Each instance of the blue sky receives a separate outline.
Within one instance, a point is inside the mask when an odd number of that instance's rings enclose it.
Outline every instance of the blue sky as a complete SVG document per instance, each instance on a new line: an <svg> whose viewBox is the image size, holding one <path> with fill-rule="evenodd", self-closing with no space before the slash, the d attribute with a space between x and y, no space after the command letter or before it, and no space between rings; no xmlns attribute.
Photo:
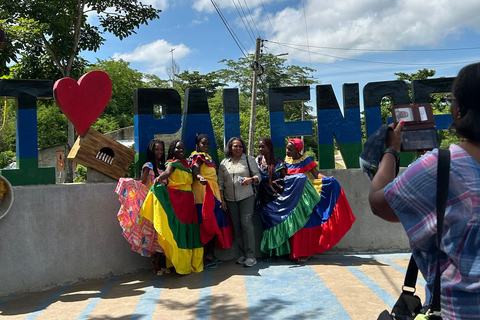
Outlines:
<svg viewBox="0 0 480 320"><path fill-rule="evenodd" d="M254 51L256 37L260 36L265 42L264 52L276 54L286 53L287 63L317 69L310 75L323 84L331 84L341 105L342 83L360 83L360 94L365 83L396 79L394 72L412 73L424 68L437 70L437 76L454 77L465 64L480 61L480 0L453 1L449 0L424 1L418 0L250 0L149 0L143 2L162 10L160 18L139 29L137 33L121 41L109 34L105 34L106 42L98 52L84 52L83 56L94 63L95 59L121 58L130 62L131 67L145 73L151 73L167 80L166 68L171 64L173 47L173 58L181 70L198 71L203 74L223 68L222 59L237 59L245 53ZM225 26L215 8L215 3L235 34L238 45ZM97 17L91 16L93 22Z"/></svg>

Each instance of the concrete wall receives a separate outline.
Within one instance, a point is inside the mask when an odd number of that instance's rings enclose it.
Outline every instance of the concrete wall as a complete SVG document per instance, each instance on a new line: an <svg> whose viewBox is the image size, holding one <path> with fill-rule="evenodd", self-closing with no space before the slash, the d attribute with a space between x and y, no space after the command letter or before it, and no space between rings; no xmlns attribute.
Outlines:
<svg viewBox="0 0 480 320"><path fill-rule="evenodd" d="M150 260L131 251L128 243L123 237L116 216L120 205L115 191L116 183L91 183L87 184L70 184L39 186L25 186L13 187L15 200L9 212L0 222L0 296L16 293L39 290L63 284L127 273L150 268ZM408 241L402 226L398 224L388 223L374 216L369 209L367 198L370 182L357 168L348 170L324 170L323 174L335 176L341 183L357 220L352 229L330 252L402 252L409 250ZM218 251L217 256L222 259L234 259L238 254L231 249ZM255 223L257 234L257 249L260 243L261 231L260 216L255 216Z"/></svg>

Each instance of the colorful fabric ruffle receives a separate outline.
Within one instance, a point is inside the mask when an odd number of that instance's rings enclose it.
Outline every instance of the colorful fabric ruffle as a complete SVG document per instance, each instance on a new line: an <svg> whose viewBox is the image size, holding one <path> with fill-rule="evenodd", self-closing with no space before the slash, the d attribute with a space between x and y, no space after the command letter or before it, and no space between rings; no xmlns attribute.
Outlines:
<svg viewBox="0 0 480 320"><path fill-rule="evenodd" d="M177 273L182 274L188 274L192 272L201 272L203 269L203 248L200 234L200 230L193 192L191 192L192 176L187 170L176 168L168 179L168 188L162 185L154 185L150 190L140 212L144 217L152 222L159 235L158 240L164 251L167 258L173 265ZM181 161L167 163L167 165L180 165L185 169Z"/></svg>
<svg viewBox="0 0 480 320"><path fill-rule="evenodd" d="M355 220L355 218L345 195L338 181L334 178L326 177L322 179L315 179L311 181L322 198L315 207L306 225L290 238L290 258L295 259L302 257L306 257L324 252L330 249L339 242L342 237L349 231ZM312 168L316 167L316 162L305 154L300 159L294 160L290 157L286 157L285 161L287 169L287 174L307 174ZM298 192L302 192L299 188Z"/></svg>
<svg viewBox="0 0 480 320"><path fill-rule="evenodd" d="M199 160L202 160L205 165L209 167L216 168L216 166L212 158L209 154L202 152L195 151L191 153L188 160L188 164L190 167L194 164Z"/></svg>
<svg viewBox="0 0 480 320"><path fill-rule="evenodd" d="M192 187L195 197L196 206L201 233L202 243L205 244L211 240L215 235L215 248L222 249L226 249L230 248L233 242L233 233L232 224L228 215L221 207L220 192L217 181L216 167L213 161L208 154L196 152L192 152L188 164L192 165L200 159L204 162L200 167L200 173L207 181L207 186L202 185L198 180L194 179Z"/></svg>
<svg viewBox="0 0 480 320"><path fill-rule="evenodd" d="M287 174L290 175L300 173L305 173L309 171L317 166L317 163L310 157L305 154L300 158L295 160L292 158L287 156L285 159L285 163L287 170Z"/></svg>
<svg viewBox="0 0 480 320"><path fill-rule="evenodd" d="M313 209L320 200L318 193L308 178L303 173L285 177L285 188L283 193L273 201L263 205L260 212L265 230L262 235L261 250L266 254L279 256L290 253L289 239L308 222Z"/></svg>
<svg viewBox="0 0 480 320"><path fill-rule="evenodd" d="M309 256L327 251L337 244L345 234L349 231L355 220L355 219L343 190L338 182L335 178L327 177L326 178L313 180L314 187L320 195L321 199L314 208L310 218L303 228L296 232L290 239L290 246L291 250L290 255L290 259L296 259L300 257Z"/></svg>
<svg viewBox="0 0 480 320"><path fill-rule="evenodd" d="M115 191L119 195L119 199L121 206L117 215L119 223L122 228L122 233L125 238L131 245L131 249L143 256L149 257L157 252L164 252L158 241L158 235L154 228L153 224L149 220L144 218L139 212L155 177L153 170L150 170L147 180L147 186L136 180L129 178L120 178ZM147 167L153 169L151 163L147 162L142 168Z"/></svg>

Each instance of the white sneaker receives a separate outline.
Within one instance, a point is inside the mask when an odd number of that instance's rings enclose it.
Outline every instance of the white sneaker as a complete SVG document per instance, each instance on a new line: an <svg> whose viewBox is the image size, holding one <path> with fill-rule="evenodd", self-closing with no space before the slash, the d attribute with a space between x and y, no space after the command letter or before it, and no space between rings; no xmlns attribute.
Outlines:
<svg viewBox="0 0 480 320"><path fill-rule="evenodd" d="M245 256L242 256L238 258L236 262L236 264L241 264L243 265L247 259Z"/></svg>
<svg viewBox="0 0 480 320"><path fill-rule="evenodd" d="M250 267L254 266L257 262L255 258L247 258L244 263L245 268L246 267Z"/></svg>

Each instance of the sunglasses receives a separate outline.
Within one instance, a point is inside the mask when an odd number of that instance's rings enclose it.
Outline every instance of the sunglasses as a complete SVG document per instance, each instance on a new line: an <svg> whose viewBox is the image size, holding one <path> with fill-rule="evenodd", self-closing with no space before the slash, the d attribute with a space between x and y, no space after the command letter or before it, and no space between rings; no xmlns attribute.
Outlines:
<svg viewBox="0 0 480 320"><path fill-rule="evenodd" d="M451 107L452 103L453 100L457 100L456 98L451 95L448 95L444 97L446 105L450 107Z"/></svg>

